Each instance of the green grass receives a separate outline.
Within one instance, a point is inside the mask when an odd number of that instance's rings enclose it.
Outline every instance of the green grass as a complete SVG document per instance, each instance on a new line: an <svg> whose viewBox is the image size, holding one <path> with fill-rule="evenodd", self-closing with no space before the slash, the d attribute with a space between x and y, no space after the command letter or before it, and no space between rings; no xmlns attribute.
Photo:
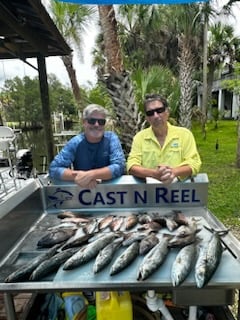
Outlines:
<svg viewBox="0 0 240 320"><path fill-rule="evenodd" d="M209 181L208 190L208 209L220 220L227 225L240 225L240 170L236 166L237 136L237 121L229 120L222 120L218 122L218 127L215 129L215 122L209 122L207 126L207 132L206 139L203 138L200 125L194 123L192 131L195 137L198 148L202 161L201 173L207 173ZM218 139L219 147L216 151L216 142Z"/></svg>

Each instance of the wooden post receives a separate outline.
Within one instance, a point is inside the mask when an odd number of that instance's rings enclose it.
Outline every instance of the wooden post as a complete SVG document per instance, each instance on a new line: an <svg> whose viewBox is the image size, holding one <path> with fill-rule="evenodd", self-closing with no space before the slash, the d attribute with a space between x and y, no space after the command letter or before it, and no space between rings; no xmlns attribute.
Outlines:
<svg viewBox="0 0 240 320"><path fill-rule="evenodd" d="M42 104L43 122L44 127L45 141L47 152L47 158L48 164L53 160L54 156L54 145L53 134L51 117L51 113L49 101L49 95L47 77L45 58L44 56L40 55L38 55L37 59L38 63L39 79L40 91Z"/></svg>

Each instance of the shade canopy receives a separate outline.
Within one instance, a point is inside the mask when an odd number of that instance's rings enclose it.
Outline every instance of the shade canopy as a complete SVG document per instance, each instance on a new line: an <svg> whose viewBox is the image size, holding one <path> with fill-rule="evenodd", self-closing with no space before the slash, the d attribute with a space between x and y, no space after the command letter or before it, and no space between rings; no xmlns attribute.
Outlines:
<svg viewBox="0 0 240 320"><path fill-rule="evenodd" d="M70 54L71 50L57 28L40 0L0 0L0 59L12 59L18 58L22 60L39 56L40 55L44 57L53 56L61 56Z"/></svg>

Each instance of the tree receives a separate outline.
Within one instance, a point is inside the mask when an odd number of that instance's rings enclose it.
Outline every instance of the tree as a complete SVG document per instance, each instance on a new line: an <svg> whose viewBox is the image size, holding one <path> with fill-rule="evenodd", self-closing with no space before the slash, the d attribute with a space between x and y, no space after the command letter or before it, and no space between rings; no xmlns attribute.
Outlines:
<svg viewBox="0 0 240 320"><path fill-rule="evenodd" d="M118 36L117 23L114 8L112 5L103 5L98 7L101 28L102 30L104 47L104 51L106 59L106 69L107 73L100 75L102 80L105 84L113 102L114 109L116 116L116 124L124 150L127 154L130 150L133 135L137 132L142 121L135 100L134 89L132 85L130 75L124 68L121 48Z"/></svg>
<svg viewBox="0 0 240 320"><path fill-rule="evenodd" d="M200 65L200 57L202 42L202 38L201 9L199 4L185 4L187 5L167 6L156 5L146 6L137 5L135 6L124 6L119 9L123 17L122 26L122 30L127 30L128 34L128 38L125 36L121 36L124 42L125 55L130 58L130 64L135 67L138 63L136 59L140 58L140 62L138 67L146 69L151 65L162 65L170 67L174 74L179 76L180 81L181 93L179 107L179 124L190 129L191 125L194 83L194 75L196 70Z"/></svg>
<svg viewBox="0 0 240 320"><path fill-rule="evenodd" d="M41 108L41 102L40 97L38 76L33 79L27 76L22 79L15 77L14 79L5 81L0 97L0 99L6 121L10 121L17 122L19 127L23 128L26 127L31 127L35 128L40 126L41 127L43 123ZM77 118L77 110L71 89L65 87L57 80L56 76L49 74L49 93L51 104L51 112L58 111L63 111L67 115L75 115ZM61 107L59 104L61 99Z"/></svg>
<svg viewBox="0 0 240 320"><path fill-rule="evenodd" d="M240 61L240 38L235 36L233 27L229 25L223 24L219 22L210 27L209 33L208 48L208 101L211 101L212 89L214 78L217 72L227 68L227 66L230 74L233 70L233 66L236 61Z"/></svg>
<svg viewBox="0 0 240 320"><path fill-rule="evenodd" d="M177 6L173 6L171 12L171 21L174 21L175 31L173 26L171 31L175 33L178 40L178 58L179 76L181 95L180 94L179 115L179 124L184 127L191 129L192 111L193 101L194 79L193 77L198 63L199 51L201 52L202 44L203 32L201 20L201 9L200 4L188 4Z"/></svg>
<svg viewBox="0 0 240 320"><path fill-rule="evenodd" d="M180 87L178 78L173 74L169 68L156 65L158 66L154 66L147 68L149 69L144 70L140 68L132 73L132 79L134 84L136 97L136 101L138 105L140 110L143 111L143 104L144 98L147 93L153 93L158 92L167 98L168 103L171 111L171 117L177 119L178 115L178 108L180 93Z"/></svg>
<svg viewBox="0 0 240 320"><path fill-rule="evenodd" d="M86 6L87 5L70 4L52 0L51 5L51 9L53 16L53 20L70 47L75 47L78 51L78 55L82 58L83 35L85 31L89 26L90 20L95 11L94 7ZM73 54L61 57L64 64L68 73L69 77L72 87L73 93L80 111L83 107L80 88L77 79L75 70L73 64Z"/></svg>
<svg viewBox="0 0 240 320"><path fill-rule="evenodd" d="M170 6L152 5L121 5L119 8L119 36L124 53L124 58L125 64L132 70L141 68L146 69L154 65L163 65L171 69L176 75L177 55L177 39L169 30L169 14Z"/></svg>

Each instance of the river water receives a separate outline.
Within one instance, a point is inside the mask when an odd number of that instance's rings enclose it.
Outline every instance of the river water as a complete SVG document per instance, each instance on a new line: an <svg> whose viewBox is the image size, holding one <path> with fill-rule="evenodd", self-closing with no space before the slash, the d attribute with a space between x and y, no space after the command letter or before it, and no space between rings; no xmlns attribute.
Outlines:
<svg viewBox="0 0 240 320"><path fill-rule="evenodd" d="M17 135L16 144L16 150L24 149L28 149L31 151L33 159L33 167L36 169L37 173L46 173L48 169L47 165L48 161L47 156L47 149L45 145L45 140L44 129L37 129L31 130L23 131ZM54 132L68 131L75 132L79 132L81 129L81 123L77 121L70 124L63 126L57 127L59 126L54 126ZM72 137L70 135L64 140L66 141ZM55 148L55 155L59 151Z"/></svg>
<svg viewBox="0 0 240 320"><path fill-rule="evenodd" d="M24 149L28 149L31 151L33 158L33 166L37 171L39 173L46 172L47 168L44 164L46 162L47 164L47 151L45 145L44 129L39 129L38 130L34 130L24 131L18 134L17 133L16 148L17 150Z"/></svg>

